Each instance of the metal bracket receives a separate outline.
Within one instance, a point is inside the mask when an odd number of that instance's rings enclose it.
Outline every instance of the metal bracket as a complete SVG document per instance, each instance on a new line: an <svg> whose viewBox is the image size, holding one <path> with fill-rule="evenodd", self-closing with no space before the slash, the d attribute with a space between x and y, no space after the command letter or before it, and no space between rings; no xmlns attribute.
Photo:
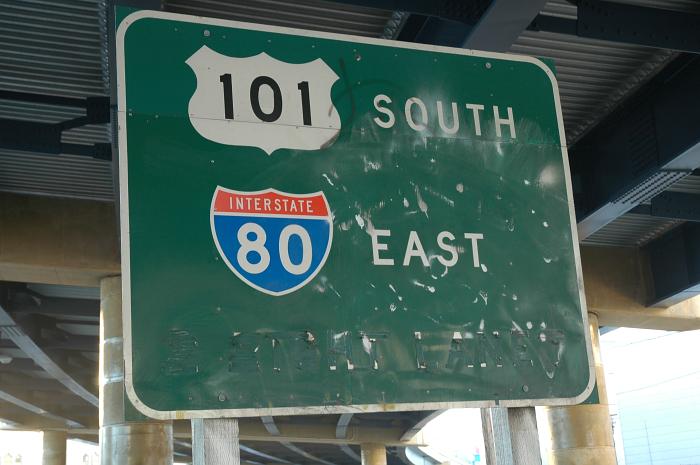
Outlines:
<svg viewBox="0 0 700 465"><path fill-rule="evenodd" d="M51 154L68 154L91 157L104 160L111 160L112 156L110 143L97 143L90 145L65 143L61 141L62 132L89 124L104 124L110 122L109 97L90 97L83 99L0 90L0 99L54 105L66 106L85 109L85 115L57 123L48 123L0 118L0 148L23 151L37 152Z"/></svg>
<svg viewBox="0 0 700 465"><path fill-rule="evenodd" d="M696 92L700 71L700 58L690 55L676 59L643 87L630 99L572 147L569 152L573 176L580 180L581 189L576 194L575 203L577 211L579 238L584 240L618 217L641 204L646 204L681 179L689 175L700 166L700 131L695 123L700 115L700 93Z"/></svg>
<svg viewBox="0 0 700 465"><path fill-rule="evenodd" d="M693 53L700 53L700 15L684 12L598 0L579 0L577 20L540 14L529 26L529 30L550 32L574 35L581 37L661 48Z"/></svg>
<svg viewBox="0 0 700 465"><path fill-rule="evenodd" d="M700 250L697 246L700 239L700 224L694 223L684 223L646 245L644 249L648 255L651 275L653 282L653 291L648 302L650 306L655 306L667 307L700 294Z"/></svg>
<svg viewBox="0 0 700 465"><path fill-rule="evenodd" d="M663 218L683 220L695 222L700 222L700 195L680 192L663 192L651 200L650 204L640 205L630 211L634 213Z"/></svg>
<svg viewBox="0 0 700 465"><path fill-rule="evenodd" d="M412 14L434 17L457 22L473 25L480 19L483 14L492 4L494 0L472 0L468 2L461 0L435 0L430 2L419 0L335 0L336 2L354 5L362 7L378 8L388 10L406 12Z"/></svg>

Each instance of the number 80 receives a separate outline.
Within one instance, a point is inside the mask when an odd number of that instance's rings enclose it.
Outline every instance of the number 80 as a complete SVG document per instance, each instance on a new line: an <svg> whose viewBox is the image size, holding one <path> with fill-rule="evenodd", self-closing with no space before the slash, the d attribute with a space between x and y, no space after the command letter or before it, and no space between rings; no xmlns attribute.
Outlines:
<svg viewBox="0 0 700 465"><path fill-rule="evenodd" d="M278 247L280 260L285 270L294 275L300 275L306 273L311 266L312 258L312 246L311 239L307 230L298 224L290 224L283 228L280 234ZM251 274L258 274L264 272L270 265L270 254L266 246L267 235L264 229L258 224L249 222L242 225L238 231L237 238L241 245L237 253L237 261L243 270ZM289 255L289 242L292 236L296 236L300 239L302 246L302 255L301 260L298 264L293 263ZM248 256L251 252L257 253L261 259L256 263L250 263ZM253 241L248 238L250 234L254 235Z"/></svg>

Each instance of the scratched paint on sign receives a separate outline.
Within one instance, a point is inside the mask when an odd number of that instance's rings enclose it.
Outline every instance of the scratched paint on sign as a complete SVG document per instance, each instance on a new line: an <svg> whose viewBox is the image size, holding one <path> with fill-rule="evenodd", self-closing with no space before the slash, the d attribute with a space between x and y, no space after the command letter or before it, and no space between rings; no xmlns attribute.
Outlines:
<svg viewBox="0 0 700 465"><path fill-rule="evenodd" d="M528 58L307 33L159 13L119 12L120 149L126 326L127 386L131 400L147 415L168 419L175 410L186 416L285 414L420 409L503 403L526 405L576 402L591 388L589 354L560 109L553 73L539 61Z"/></svg>

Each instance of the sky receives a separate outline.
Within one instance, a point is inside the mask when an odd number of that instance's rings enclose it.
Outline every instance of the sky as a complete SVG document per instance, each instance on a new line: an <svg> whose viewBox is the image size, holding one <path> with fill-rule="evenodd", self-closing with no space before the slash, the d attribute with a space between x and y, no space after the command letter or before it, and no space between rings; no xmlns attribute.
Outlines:
<svg viewBox="0 0 700 465"><path fill-rule="evenodd" d="M680 383L681 389L700 392L699 374L700 368L700 331L674 332L626 328L619 328L601 335L601 354L604 367L617 449L618 465L635 465L635 462L627 464L625 460L621 420L617 403L618 395L654 388L662 388L673 383L674 388ZM449 411L429 424L426 428L432 451L437 451L450 458L453 465L463 465L470 464L468 457L477 447L483 453L483 443L479 411L475 409L456 409ZM542 410L538 408L538 417L541 447L546 447L547 430ZM676 421L696 422L693 411L688 405L686 416L677 417ZM543 465L547 465L546 451L542 451ZM482 455L479 465L485 464L485 459Z"/></svg>

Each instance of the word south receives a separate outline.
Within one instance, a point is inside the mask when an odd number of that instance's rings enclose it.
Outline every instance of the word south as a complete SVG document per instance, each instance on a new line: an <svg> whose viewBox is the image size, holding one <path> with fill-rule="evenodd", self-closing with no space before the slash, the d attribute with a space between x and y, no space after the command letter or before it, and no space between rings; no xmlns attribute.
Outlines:
<svg viewBox="0 0 700 465"><path fill-rule="evenodd" d="M402 102L394 102L391 97L384 94L379 94L374 97L373 103L375 109L379 114L372 120L380 127L386 129L393 128L399 119L403 119L408 126L415 131L420 132L426 131L437 132L438 127L443 134L454 135L461 131L478 136L487 135L494 135L499 138L517 139L515 119L512 107L502 108L496 105L488 106L472 103L459 104L455 102L445 103L439 100L432 102L427 102L418 97L411 97Z"/></svg>

